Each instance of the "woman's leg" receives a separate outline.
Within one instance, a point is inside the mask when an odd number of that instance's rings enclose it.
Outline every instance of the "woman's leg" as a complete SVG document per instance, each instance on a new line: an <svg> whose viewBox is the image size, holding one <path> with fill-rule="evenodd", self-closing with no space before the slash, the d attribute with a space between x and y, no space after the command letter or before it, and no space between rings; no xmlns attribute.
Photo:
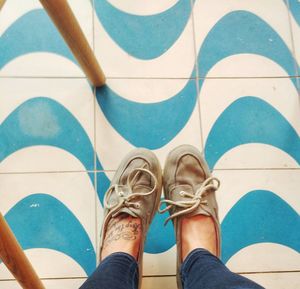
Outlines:
<svg viewBox="0 0 300 289"><path fill-rule="evenodd" d="M181 276L183 287L185 289L263 289L263 287L248 279L230 271L215 255L211 254L208 250L204 249L198 248L189 253L182 265L181 270Z"/></svg>
<svg viewBox="0 0 300 289"><path fill-rule="evenodd" d="M100 243L100 264L96 270L79 289L136 289L140 287L141 281L142 260L144 244L146 233L156 210L160 199L162 183L162 178L161 169L158 160L152 152L145 149L136 149L131 152L124 158L116 172L110 187L105 194L103 202L104 208L104 212Z"/></svg>
<svg viewBox="0 0 300 289"><path fill-rule="evenodd" d="M168 156L165 163L164 174L164 190L166 199L162 202L167 204L167 208L159 211L163 212L169 209L170 217L166 220L173 220L175 227L177 246L177 281L179 289L183 285L185 289L261 289L262 287L247 279L229 271L217 257L220 255L220 225L218 219L218 207L215 192L219 187L220 181L212 176L208 166L205 160L201 154L196 148L189 145L182 145L172 151Z"/></svg>
<svg viewBox="0 0 300 289"><path fill-rule="evenodd" d="M137 289L138 287L139 272L138 271L138 265L135 259L132 255L122 252L118 252L111 254L102 261L96 270L86 281L79 289Z"/></svg>

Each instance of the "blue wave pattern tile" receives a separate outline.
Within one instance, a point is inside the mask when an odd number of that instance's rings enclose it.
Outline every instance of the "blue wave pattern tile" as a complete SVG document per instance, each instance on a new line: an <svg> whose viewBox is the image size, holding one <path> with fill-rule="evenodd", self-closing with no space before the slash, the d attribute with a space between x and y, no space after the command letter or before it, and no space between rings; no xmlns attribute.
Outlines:
<svg viewBox="0 0 300 289"><path fill-rule="evenodd" d="M300 4L298 0L288 0L289 4L290 10L294 18L297 22L300 27Z"/></svg>
<svg viewBox="0 0 300 289"><path fill-rule="evenodd" d="M236 11L228 14L218 21L213 28L212 28L202 44L198 57L198 64L201 77L205 77L209 71L216 63L229 56L249 53L263 56L272 60L282 67L291 76L295 74L294 63L295 61L291 52L276 31L275 31L261 18L252 13L244 11Z"/></svg>
<svg viewBox="0 0 300 289"><path fill-rule="evenodd" d="M24 250L35 248L45 248L55 250L67 255L73 259L83 268L87 275L92 273L96 266L96 255L92 243L84 229L73 213L58 200L53 197L46 194L34 194L27 197L17 203L5 216L7 221ZM27 236L35 236L33 238Z"/></svg>
<svg viewBox="0 0 300 289"><path fill-rule="evenodd" d="M57 102L49 98L43 97L36 97L27 101L21 105L12 112L1 125L0 132L0 162L13 153L23 148L40 145L47 145L61 148L73 154L84 166L88 170L93 170L94 166L94 152L93 147L86 133L82 127L69 111Z"/></svg>
<svg viewBox="0 0 300 289"><path fill-rule="evenodd" d="M229 150L237 146L250 143L262 143L274 146L286 152L300 164L300 137L294 129L284 117L270 105L256 97L242 97L233 103L219 116L210 132L205 145L205 156L211 169L213 169L217 161Z"/></svg>
<svg viewBox="0 0 300 289"><path fill-rule="evenodd" d="M191 13L191 5L190 0L179 0L174 6L163 12L155 15L142 16L126 13L116 8L107 1L105 0L95 0L95 9L98 17L105 29L118 45L128 53L135 57L146 60L158 57L169 49L182 33Z"/></svg>
<svg viewBox="0 0 300 289"><path fill-rule="evenodd" d="M8 63L18 57L26 54L38 52L47 52L61 55L76 63L77 63L69 48L67 46L58 32L56 28L45 11L38 9L27 13L17 20L5 31L1 37L0 46L0 70ZM22 41L22 45L20 45L20 38Z"/></svg>
<svg viewBox="0 0 300 289"><path fill-rule="evenodd" d="M250 192L240 199L226 216L222 223L222 260L226 262L237 252L248 246L258 243L264 243L268 242L280 244L291 248L300 253L300 245L299 241L300 235L300 223L299 214L283 200L275 194L271 192L262 190L258 190Z"/></svg>
<svg viewBox="0 0 300 289"><path fill-rule="evenodd" d="M107 86L97 89L97 99L98 103L110 124L127 140L136 147L145 147L149 149L157 149L169 143L182 129L188 121L194 108L197 97L196 86L194 81L190 80L180 92L176 95L167 100L161 102L144 104L127 100L118 95L111 89ZM184 111L181 107L185 107Z"/></svg>
<svg viewBox="0 0 300 289"><path fill-rule="evenodd" d="M33 97L17 107L3 120L0 130L0 162L24 148L42 145L60 148L71 154L80 161L86 170L103 170L107 169L101 164L101 155L97 155L94 162L94 147L84 129L70 111L56 101L46 96ZM145 147L158 150L171 143L189 121L197 101L197 91L194 80L187 80L186 86L168 99L160 102L146 103L128 100L108 86L96 90L97 107L103 114L113 130L134 147ZM249 96L241 95L239 99L228 106L215 120L205 144L205 155L212 170L220 158L233 148L246 144L267 144L283 151L300 164L300 139L296 129L282 114L258 95ZM35 194L23 199L16 204L5 216L25 249L38 248L46 248L55 250L69 256L79 264L88 276L96 266L96 254L87 233L74 214L58 200L47 194ZM226 263L235 254L249 245L266 242L282 244L299 252L300 225L297 212L284 200L278 197L275 193L258 189L242 197L229 211L222 223L223 235L223 259ZM199 49L197 64L200 69L200 74L205 77L217 63L229 56L243 54L251 54L260 55L276 63L286 71L287 75L294 75L294 59L286 43L270 25L258 16L247 11L233 11L217 20ZM105 0L95 0L95 9L98 19L119 47L134 57L143 61L151 61L169 50L183 32L191 13L191 1L181 0L165 11L154 15L142 16L126 13L118 9ZM35 52L47 52L59 55L76 63L74 58L44 11L37 9L29 12L11 24L1 36L0 49L0 69L21 55L34 58ZM152 254L164 253L176 243L171 223L164 228L163 223L168 213L164 215L156 215L148 235L145 251ZM108 176L104 173L97 173L97 188L98 200L102 207L104 195L110 184ZM290 0L290 6L295 19L299 20L297 1ZM32 210L28 209L34 201L41 206ZM287 232L288 224L293 224L293 234ZM33 231L39 233L35 239L29 237ZM200 94L206 80L200 80ZM280 218L281 212L285 212L284 225ZM70 235L76 235L76 242L70 239Z"/></svg>

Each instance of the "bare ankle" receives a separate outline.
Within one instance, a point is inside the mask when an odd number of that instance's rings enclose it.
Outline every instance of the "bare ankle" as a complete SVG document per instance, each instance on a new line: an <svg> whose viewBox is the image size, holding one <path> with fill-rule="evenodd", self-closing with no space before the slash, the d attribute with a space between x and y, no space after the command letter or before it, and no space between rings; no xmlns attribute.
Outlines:
<svg viewBox="0 0 300 289"><path fill-rule="evenodd" d="M193 250L197 248L202 248L206 249L213 254L216 255L216 234L214 222L212 218L208 216L200 215L195 215L197 216L183 218L182 222L181 233L182 248L181 249L182 260L184 260L189 253Z"/></svg>
<svg viewBox="0 0 300 289"><path fill-rule="evenodd" d="M141 221L139 218L135 218L127 214L122 214L118 216L111 219L108 224L105 234L103 246L101 254L101 259L103 259L107 256L113 253L118 252L123 252L127 253L131 255L137 259L139 252L141 237Z"/></svg>

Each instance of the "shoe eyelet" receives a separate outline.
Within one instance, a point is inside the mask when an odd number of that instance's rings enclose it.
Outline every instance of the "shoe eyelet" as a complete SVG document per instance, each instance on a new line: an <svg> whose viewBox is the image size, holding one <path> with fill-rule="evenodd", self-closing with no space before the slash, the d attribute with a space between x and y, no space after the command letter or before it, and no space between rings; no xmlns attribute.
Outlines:
<svg viewBox="0 0 300 289"><path fill-rule="evenodd" d="M136 209L139 209L140 207L140 203L136 203L135 206Z"/></svg>

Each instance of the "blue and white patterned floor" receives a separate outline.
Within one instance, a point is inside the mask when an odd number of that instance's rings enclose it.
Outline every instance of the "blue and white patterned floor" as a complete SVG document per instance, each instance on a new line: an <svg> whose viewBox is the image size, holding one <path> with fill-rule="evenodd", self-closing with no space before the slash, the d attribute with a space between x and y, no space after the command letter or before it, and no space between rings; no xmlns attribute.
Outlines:
<svg viewBox="0 0 300 289"><path fill-rule="evenodd" d="M211 168L222 183L218 196L223 234L223 261L232 269L272 289L300 289L300 102L300 4L298 0L172 0L160 1L74 0L69 1L107 77L107 86L96 90L91 87L74 58L37 0L7 0L0 13L0 208L47 288L77 288L95 268L102 214L103 195L115 170L123 156L134 147L144 147L154 150L163 164L168 151L183 143L192 144L203 150ZM171 223L165 229L162 224L166 216L156 216L147 239L144 271L143 288L175 288L175 258L174 235ZM4 289L19 288L6 268L0 263L0 287Z"/></svg>

